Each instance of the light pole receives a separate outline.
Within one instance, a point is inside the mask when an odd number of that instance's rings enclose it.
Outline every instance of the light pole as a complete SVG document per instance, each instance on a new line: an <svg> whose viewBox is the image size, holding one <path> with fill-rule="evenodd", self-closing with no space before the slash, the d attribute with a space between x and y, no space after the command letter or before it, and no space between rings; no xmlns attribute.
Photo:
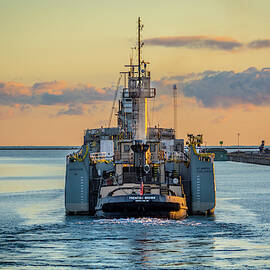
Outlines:
<svg viewBox="0 0 270 270"><path fill-rule="evenodd" d="M239 132L237 133L238 139L238 153L239 151L239 141L240 133Z"/></svg>

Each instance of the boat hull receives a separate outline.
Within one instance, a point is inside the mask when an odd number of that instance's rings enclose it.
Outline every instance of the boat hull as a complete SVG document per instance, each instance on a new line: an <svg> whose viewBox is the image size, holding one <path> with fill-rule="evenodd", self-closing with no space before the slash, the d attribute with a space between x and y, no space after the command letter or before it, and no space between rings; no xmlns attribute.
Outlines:
<svg viewBox="0 0 270 270"><path fill-rule="evenodd" d="M147 217L157 218L180 219L184 219L187 215L187 209L186 202L185 198L176 196L170 196L154 195L151 194L147 195L128 195L108 197L103 198L99 199L96 209L96 216L106 218L114 218Z"/></svg>

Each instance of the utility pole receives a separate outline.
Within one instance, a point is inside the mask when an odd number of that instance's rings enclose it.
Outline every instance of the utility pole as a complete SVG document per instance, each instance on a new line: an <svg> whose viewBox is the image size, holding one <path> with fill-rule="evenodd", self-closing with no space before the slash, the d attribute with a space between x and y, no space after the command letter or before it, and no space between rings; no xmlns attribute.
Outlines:
<svg viewBox="0 0 270 270"><path fill-rule="evenodd" d="M173 86L173 95L174 111L174 126L175 134L175 138L177 138L177 87L175 83Z"/></svg>
<svg viewBox="0 0 270 270"><path fill-rule="evenodd" d="M239 141L240 133L239 132L237 133L238 139L238 153L239 151Z"/></svg>

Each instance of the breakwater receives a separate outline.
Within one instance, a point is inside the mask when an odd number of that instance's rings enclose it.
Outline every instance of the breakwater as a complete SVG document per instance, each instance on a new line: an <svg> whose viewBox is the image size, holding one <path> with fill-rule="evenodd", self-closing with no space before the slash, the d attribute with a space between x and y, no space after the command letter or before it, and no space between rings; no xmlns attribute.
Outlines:
<svg viewBox="0 0 270 270"><path fill-rule="evenodd" d="M0 150L74 150L81 148L78 146L0 146Z"/></svg>
<svg viewBox="0 0 270 270"><path fill-rule="evenodd" d="M266 165L270 166L270 154L261 153L249 151L244 151L246 152L241 151L237 151L237 152L228 153L228 158L230 161L246 163L258 164L262 165Z"/></svg>

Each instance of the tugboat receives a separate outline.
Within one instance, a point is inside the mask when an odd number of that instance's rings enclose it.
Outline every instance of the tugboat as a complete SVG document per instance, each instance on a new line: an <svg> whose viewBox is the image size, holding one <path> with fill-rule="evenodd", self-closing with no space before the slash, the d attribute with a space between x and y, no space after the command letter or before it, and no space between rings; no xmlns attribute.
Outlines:
<svg viewBox="0 0 270 270"><path fill-rule="evenodd" d="M151 79L148 67L149 63L141 59L142 46L141 35L142 27L140 18L138 18L138 36L137 47L138 59L137 64L130 63L127 67L128 71L120 73L124 78L123 88L121 92L121 97L118 103L117 122L117 127L110 127L112 113L107 128L87 129L84 134L84 143L79 151L66 157L65 205L66 215L88 215L107 218L134 217L154 217L159 218L182 219L188 215L197 214L213 214L216 201L216 193L213 162L214 155L210 153L197 153L196 147L202 145L202 135L195 136L189 133L187 144L189 151L185 153L184 146L184 140L175 138L175 128L147 127L147 100L155 98L157 89L151 87ZM114 99L113 108L116 104Z"/></svg>

